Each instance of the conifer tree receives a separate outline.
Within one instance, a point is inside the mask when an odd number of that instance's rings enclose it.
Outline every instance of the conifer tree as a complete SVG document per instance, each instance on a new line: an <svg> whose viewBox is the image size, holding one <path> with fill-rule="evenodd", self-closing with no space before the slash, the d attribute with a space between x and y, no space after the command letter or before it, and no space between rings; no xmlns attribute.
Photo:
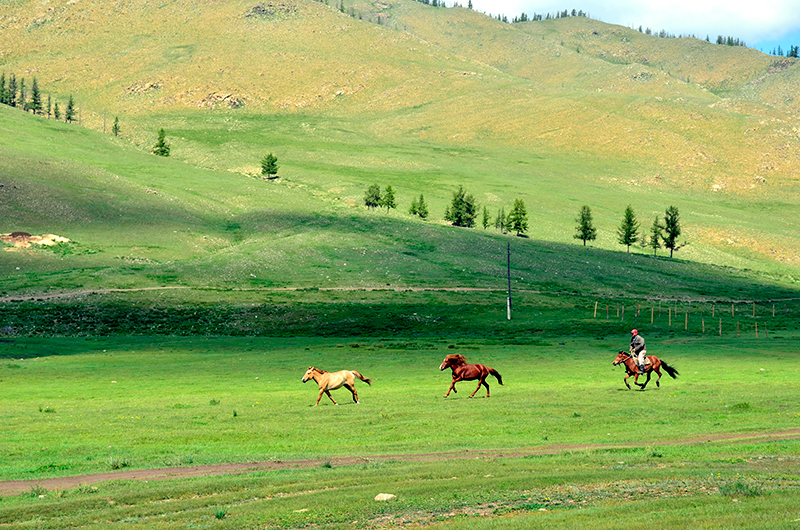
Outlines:
<svg viewBox="0 0 800 530"><path fill-rule="evenodd" d="M662 225L660 224L658 216L656 216L650 230L650 236L649 240L644 241L648 247L652 248L654 252L654 256L658 255L657 254L657 250L661 248L662 230Z"/></svg>
<svg viewBox="0 0 800 530"><path fill-rule="evenodd" d="M61 112L57 100L54 104L53 111L53 116L56 121L60 120L61 118Z"/></svg>
<svg viewBox="0 0 800 530"><path fill-rule="evenodd" d="M445 220L450 222L454 226L465 227L470 228L474 226L475 219L477 215L477 205L474 196L465 192L461 185L458 190L453 192L453 197L450 205L445 212Z"/></svg>
<svg viewBox="0 0 800 530"><path fill-rule="evenodd" d="M7 104L6 87L6 78L4 70L0 75L0 104Z"/></svg>
<svg viewBox="0 0 800 530"><path fill-rule="evenodd" d="M673 258L673 252L678 249L683 245L678 245L677 240L681 233L680 218L678 208L673 206L667 208L665 213L663 229L663 237L664 247L670 249L670 258Z"/></svg>
<svg viewBox="0 0 800 530"><path fill-rule="evenodd" d="M496 216L494 224L495 228L499 230L501 233L505 233L506 223L506 218L505 214L504 207L501 207Z"/></svg>
<svg viewBox="0 0 800 530"><path fill-rule="evenodd" d="M16 100L16 106L24 110L28 110L26 107L26 91L25 82L24 78L20 78L18 87L19 94Z"/></svg>
<svg viewBox="0 0 800 530"><path fill-rule="evenodd" d="M381 193L380 188L378 184L373 184L368 187L365 194L364 201L366 206L371 209L374 209L380 205L381 197Z"/></svg>
<svg viewBox="0 0 800 530"><path fill-rule="evenodd" d="M50 94L48 94L47 101L47 108L46 115L49 120L52 114L52 102Z"/></svg>
<svg viewBox="0 0 800 530"><path fill-rule="evenodd" d="M422 219L426 219L429 213L427 204L425 202L423 194L420 194L419 199L417 202L417 215Z"/></svg>
<svg viewBox="0 0 800 530"><path fill-rule="evenodd" d="M264 156L261 161L262 175L266 175L268 179L277 174L278 170L277 157L270 153Z"/></svg>
<svg viewBox="0 0 800 530"><path fill-rule="evenodd" d="M168 157L170 154L170 147L166 140L166 134L163 128L158 131L158 139L152 150L153 154L160 156Z"/></svg>
<svg viewBox="0 0 800 530"><path fill-rule="evenodd" d="M396 202L395 198L394 191L391 185L387 185L386 189L379 202L381 207L387 208L387 214L391 208L392 209L396 208Z"/></svg>
<svg viewBox="0 0 800 530"><path fill-rule="evenodd" d="M65 112L65 123L71 123L74 119L75 109L73 97L74 96L70 95ZM164 155L167 156L169 155Z"/></svg>
<svg viewBox="0 0 800 530"><path fill-rule="evenodd" d="M417 215L418 213L418 201L416 197L413 197L409 208L409 214L412 215Z"/></svg>
<svg viewBox="0 0 800 530"><path fill-rule="evenodd" d="M116 116L112 128L112 132L114 136L118 136L121 132L121 127L120 125L118 116Z"/></svg>
<svg viewBox="0 0 800 530"><path fill-rule="evenodd" d="M31 100L30 105L31 109L34 114L42 114L43 107L42 106L41 96L38 85L37 79L35 76L33 79L31 91Z"/></svg>
<svg viewBox="0 0 800 530"><path fill-rule="evenodd" d="M488 229L490 222L490 215L487 207L485 205L483 208L482 225L484 230Z"/></svg>
<svg viewBox="0 0 800 530"><path fill-rule="evenodd" d="M17 83L16 78L14 73L10 74L8 88L6 97L8 105L12 107L16 107L17 95Z"/></svg>
<svg viewBox="0 0 800 530"><path fill-rule="evenodd" d="M572 237L582 240L584 246L586 246L586 242L595 240L597 236L597 232L593 224L593 220L590 207L585 204L581 209L578 217L576 221L578 224L576 228L576 234Z"/></svg>
<svg viewBox="0 0 800 530"><path fill-rule="evenodd" d="M527 213L525 205L522 199L515 199L511 212L508 215L506 219L506 225L509 230L516 231L516 235L519 236L527 232L528 228Z"/></svg>
<svg viewBox="0 0 800 530"><path fill-rule="evenodd" d="M638 241L638 232L640 225L631 206L628 205L624 213L622 222L617 231L618 238L618 242L623 245L626 245L628 254L630 251L630 246Z"/></svg>

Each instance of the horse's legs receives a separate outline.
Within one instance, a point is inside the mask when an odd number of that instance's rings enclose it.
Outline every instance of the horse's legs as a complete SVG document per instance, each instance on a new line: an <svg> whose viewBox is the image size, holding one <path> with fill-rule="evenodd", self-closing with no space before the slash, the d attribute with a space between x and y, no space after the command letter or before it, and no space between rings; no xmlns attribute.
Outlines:
<svg viewBox="0 0 800 530"><path fill-rule="evenodd" d="M353 396L353 399L355 403L359 403L358 395L354 385L344 384L343 386L351 392Z"/></svg>
<svg viewBox="0 0 800 530"><path fill-rule="evenodd" d="M481 376L479 379L478 384L475 390L469 397L473 397L477 392L480 389L481 385L485 386L487 389L487 396L485 397L489 397L489 387L487 383L485 382L486 376Z"/></svg>
<svg viewBox="0 0 800 530"><path fill-rule="evenodd" d="M647 377L646 381L641 386L641 390L644 390L651 378L651 371L647 371L646 373Z"/></svg>
<svg viewBox="0 0 800 530"><path fill-rule="evenodd" d="M319 392L318 399L316 400L315 407L318 406L320 400L324 392L324 389L321 388Z"/></svg>
<svg viewBox="0 0 800 530"><path fill-rule="evenodd" d="M334 405L338 405L338 404L333 398L328 390L324 390L325 394L329 397L334 404Z"/></svg>
<svg viewBox="0 0 800 530"><path fill-rule="evenodd" d="M626 374L625 379L624 377L624 382L629 390L631 387L628 381L627 381L631 374Z"/></svg>
<svg viewBox="0 0 800 530"><path fill-rule="evenodd" d="M658 368L654 368L655 372L659 375L658 376L656 383L657 387L661 388L660 387L660 379L662 374Z"/></svg>
<svg viewBox="0 0 800 530"><path fill-rule="evenodd" d="M455 387L455 383L461 380L456 377L453 377L450 387L444 397L448 397L451 391L455 393L457 393L457 391Z"/></svg>

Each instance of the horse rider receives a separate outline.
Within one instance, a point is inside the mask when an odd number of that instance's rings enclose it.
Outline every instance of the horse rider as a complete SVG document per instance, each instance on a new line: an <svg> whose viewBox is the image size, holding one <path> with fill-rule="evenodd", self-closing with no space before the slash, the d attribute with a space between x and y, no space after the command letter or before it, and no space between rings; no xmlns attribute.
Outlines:
<svg viewBox="0 0 800 530"><path fill-rule="evenodd" d="M638 365L640 373L645 373L646 354L645 339L639 334L637 329L632 329L631 331L630 352L634 357Z"/></svg>

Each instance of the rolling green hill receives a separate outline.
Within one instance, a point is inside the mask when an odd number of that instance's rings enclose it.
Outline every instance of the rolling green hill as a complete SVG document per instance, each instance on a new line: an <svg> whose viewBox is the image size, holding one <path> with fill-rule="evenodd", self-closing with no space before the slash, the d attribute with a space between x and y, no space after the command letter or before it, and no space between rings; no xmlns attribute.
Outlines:
<svg viewBox="0 0 800 530"><path fill-rule="evenodd" d="M11 273L0 278L0 290L9 298L64 291L175 286L221 289L427 287L502 288L506 242L514 244L517 289L656 298L759 299L794 297L800 261L798 171L797 62L691 39L661 39L582 17L509 25L464 8L434 8L409 0L346 4L345 13L311 0L272 2L59 2L4 2L0 19L0 71L38 81L43 92L62 102L72 93L80 106L80 125L57 123L3 106L0 110L0 232L59 233L75 242L52 250L1 252L0 260ZM628 257L614 235L626 205L632 204L645 230L670 204L680 207L686 243L672 261L652 259L639 247ZM463 185L492 216L522 197L530 214L530 239L444 226L443 212L457 186ZM391 212L365 210L362 193L373 182L396 189L399 208ZM574 219L583 203L592 206L600 236L590 249L573 240ZM258 162L267 151L278 155L280 180L262 181ZM406 214L410 201L422 192L431 208L431 219L424 223ZM166 129L173 154L168 160L148 154L160 127ZM122 136L107 134L115 116L121 118Z"/></svg>

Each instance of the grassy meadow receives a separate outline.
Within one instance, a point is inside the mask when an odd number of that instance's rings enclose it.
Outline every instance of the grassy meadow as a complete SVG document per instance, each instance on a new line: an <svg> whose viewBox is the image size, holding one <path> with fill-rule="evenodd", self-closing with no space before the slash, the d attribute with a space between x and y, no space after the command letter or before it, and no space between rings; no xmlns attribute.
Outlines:
<svg viewBox="0 0 800 530"><path fill-rule="evenodd" d="M0 233L56 234L71 240L48 248L0 246L0 488L0 526L12 528L444 528L796 528L800 519L800 411L797 407L800 235L797 61L688 38L664 39L582 17L510 25L466 8L435 8L410 0L344 3L344 12L316 1L119 3L106 0L5 1L0 18L0 72L32 80L62 105L71 93L79 104L78 124L60 123L0 105ZM639 392L625 388L623 368L610 365L634 326L643 332L650 350L681 372ZM617 230L626 206L634 207L642 236L669 205L679 207L683 231L676 254L617 243ZM436 369L449 352L497 368L506 384L490 379L492 398L467 398L476 385L467 381L445 400L451 376ZM362 403L353 404L346 390L334 391L339 407L299 380L310 364L326 370L356 369L374 381L356 383ZM443 213L460 185L489 211L489 228L448 227ZM497 231L493 220L522 198L530 221L526 238ZM374 183L396 190L397 210L364 208L363 193ZM584 248L573 236L581 206L590 205L599 237ZM252 463L253 468L221 475L183 476L198 466ZM270 151L278 157L278 179L262 179L259 161ZM171 469L175 476L134 481L120 472ZM426 222L409 215L409 204L422 193L431 213ZM172 150L169 159L150 154L161 127ZM506 319L508 248L514 319ZM378 492L398 495L395 501L374 502ZM121 135L109 134L115 117L120 117Z"/></svg>
<svg viewBox="0 0 800 530"><path fill-rule="evenodd" d="M765 527L779 527L796 518L798 444L795 438L762 439L768 433L797 432L800 427L794 384L797 377L796 332L769 338L651 338L651 348L681 373L675 381L664 375L660 389L652 381L644 392L625 390L622 369L611 365L617 345L573 336L523 346L471 340L330 339L195 338L185 337L28 339L23 350L3 342L2 383L9 391L0 400L5 437L2 478L28 481L30 490L0 500L0 520L15 527L69 528L100 519L117 528L140 525L161 528L200 523L234 528L295 527L313 523L329 528L451 522L454 528L576 525L589 518L597 528L609 527L621 503L638 507L629 527L672 513L664 527L680 527L687 517L703 516L711 527L725 526L754 515ZM151 481L115 481L51 490L36 483L47 478L142 468L182 468L207 464L298 460L319 459L311 468L256 471L245 475ZM437 369L442 357L454 351L494 367L503 375L503 387L490 380L492 398L468 398L473 382L459 383L459 393L443 398L451 377ZM299 380L309 364L329 369L354 368L373 379L372 387L357 381L361 404L353 404L345 390L333 391L338 408L325 397L315 409L317 390L313 382L303 385ZM370 500L381 491L398 495L398 502L384 505ZM336 458L362 456L362 463L338 466ZM50 351L50 356L15 358L26 351ZM779 508L762 514L766 503ZM456 460L445 456L448 452L462 453ZM170 499L169 514L159 504Z"/></svg>

